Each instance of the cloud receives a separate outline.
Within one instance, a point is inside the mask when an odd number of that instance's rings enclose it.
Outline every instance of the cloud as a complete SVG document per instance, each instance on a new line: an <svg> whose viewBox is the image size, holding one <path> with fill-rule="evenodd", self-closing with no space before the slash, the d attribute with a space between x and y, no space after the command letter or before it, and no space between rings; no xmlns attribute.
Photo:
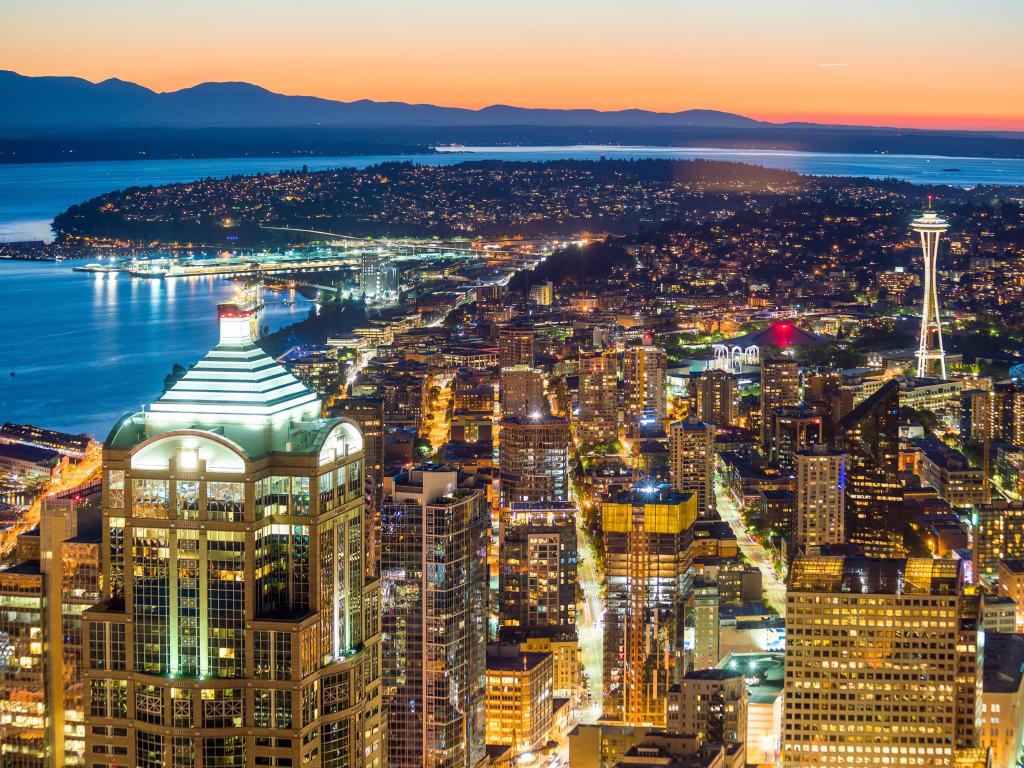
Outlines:
<svg viewBox="0 0 1024 768"><path fill-rule="evenodd" d="M850 65L846 63L819 63L817 66L821 68L844 68Z"/></svg>

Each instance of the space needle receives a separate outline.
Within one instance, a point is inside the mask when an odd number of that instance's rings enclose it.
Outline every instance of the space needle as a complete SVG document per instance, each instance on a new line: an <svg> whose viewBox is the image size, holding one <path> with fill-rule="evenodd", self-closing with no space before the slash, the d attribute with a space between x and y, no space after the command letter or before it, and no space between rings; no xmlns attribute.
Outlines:
<svg viewBox="0 0 1024 768"><path fill-rule="evenodd" d="M929 195L929 208L911 222L911 228L920 235L924 264L924 296L919 345L916 355L918 359L917 377L927 377L934 368L931 361L938 361L938 368L942 379L947 378L937 291L937 276L936 265L941 234L949 230L949 222L931 210L931 199Z"/></svg>

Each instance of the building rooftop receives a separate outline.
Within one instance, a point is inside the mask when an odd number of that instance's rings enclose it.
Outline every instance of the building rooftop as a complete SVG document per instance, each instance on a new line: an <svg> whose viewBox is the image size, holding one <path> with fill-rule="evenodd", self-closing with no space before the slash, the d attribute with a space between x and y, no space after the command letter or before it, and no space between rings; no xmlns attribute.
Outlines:
<svg viewBox="0 0 1024 768"><path fill-rule="evenodd" d="M985 633L983 676L983 689L985 693L1013 693L1019 690L1024 676L1024 635L1015 633L993 633Z"/></svg>
<svg viewBox="0 0 1024 768"><path fill-rule="evenodd" d="M958 595L962 565L959 561L924 558L871 558L855 555L798 556L792 565L788 587L789 592L817 592L902 595L908 594Z"/></svg>

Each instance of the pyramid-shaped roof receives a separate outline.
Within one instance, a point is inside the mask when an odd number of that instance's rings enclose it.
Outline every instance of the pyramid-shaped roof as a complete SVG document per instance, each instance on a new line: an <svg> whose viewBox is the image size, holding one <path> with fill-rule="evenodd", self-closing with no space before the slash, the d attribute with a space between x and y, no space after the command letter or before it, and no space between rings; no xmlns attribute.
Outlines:
<svg viewBox="0 0 1024 768"><path fill-rule="evenodd" d="M202 417L215 415L224 417L241 416L271 418L297 407L304 408L317 401L317 396L253 342L227 343L223 340L152 404L151 411L155 413Z"/></svg>
<svg viewBox="0 0 1024 768"><path fill-rule="evenodd" d="M792 346L812 345L826 343L828 339L819 335L805 331L789 321L780 321L760 329L722 343L731 346L747 347L753 345L769 345L784 348Z"/></svg>

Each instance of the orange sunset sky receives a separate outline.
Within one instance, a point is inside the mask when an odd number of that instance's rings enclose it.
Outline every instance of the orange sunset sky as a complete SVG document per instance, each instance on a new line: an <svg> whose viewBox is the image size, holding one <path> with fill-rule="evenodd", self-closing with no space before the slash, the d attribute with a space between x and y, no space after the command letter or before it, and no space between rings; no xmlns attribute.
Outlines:
<svg viewBox="0 0 1024 768"><path fill-rule="evenodd" d="M476 108L496 103L533 107L643 108L665 111L698 108L726 110L773 121L800 120L917 127L1024 130L1024 3L1020 0L717 0L711 3L688 0L536 0L416 2L412 0L175 0L46 0L4 0L0 5L0 67L29 75L77 75L94 81L116 76L159 90L172 90L211 80L246 80L279 92L341 99L397 100Z"/></svg>

